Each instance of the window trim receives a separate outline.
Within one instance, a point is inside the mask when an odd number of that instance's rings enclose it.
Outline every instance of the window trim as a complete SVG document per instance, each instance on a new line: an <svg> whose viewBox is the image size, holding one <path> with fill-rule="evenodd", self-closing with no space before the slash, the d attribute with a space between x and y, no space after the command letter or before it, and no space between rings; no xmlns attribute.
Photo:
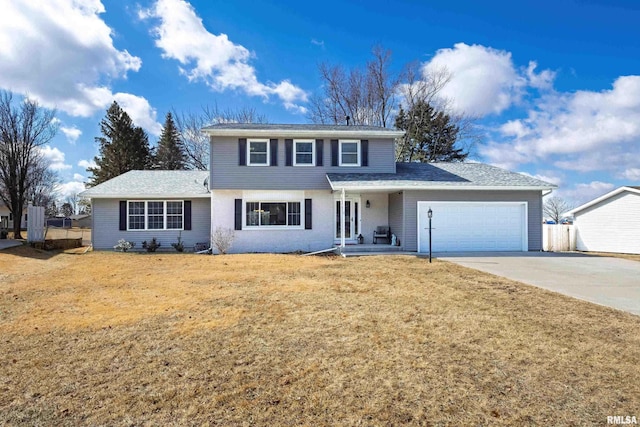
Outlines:
<svg viewBox="0 0 640 427"><path fill-rule="evenodd" d="M185 200L179 199L160 200L156 199L142 200L135 199L137 200L127 200L126 209L126 231L137 232L172 231L185 231ZM163 202L163 228L149 228L149 213L148 204L151 202ZM144 203L144 228L138 229L132 229L130 226L130 204L139 202ZM182 211L180 215L182 218L182 224L181 228L167 228L167 216L179 216L175 214L167 214L167 204L170 202L180 202L182 207Z"/></svg>
<svg viewBox="0 0 640 427"><path fill-rule="evenodd" d="M271 161L270 143L270 139L247 139L246 156L246 166L269 166ZM250 151L252 143L266 143L266 163L252 163L251 160L251 151Z"/></svg>
<svg viewBox="0 0 640 427"><path fill-rule="evenodd" d="M339 140L338 161L339 159L338 165L341 167L361 167L361 154L362 156L361 147L361 140ZM356 154L357 154L357 163L343 163L343 143L347 143L349 144L356 143L357 150Z"/></svg>
<svg viewBox="0 0 640 427"><path fill-rule="evenodd" d="M315 166L316 160L316 141L311 139L293 139L293 166L299 166L304 167ZM310 143L312 148L311 153L312 158L310 163L297 163L297 143Z"/></svg>
<svg viewBox="0 0 640 427"><path fill-rule="evenodd" d="M304 230L305 224L305 209L304 200L262 200L246 199L243 200L242 211L243 218L242 223L242 230ZM247 203L258 203L260 209L262 203L281 203L285 204L287 210L285 216L287 224L289 220L289 203L296 203L300 206L299 213L299 225L247 225Z"/></svg>

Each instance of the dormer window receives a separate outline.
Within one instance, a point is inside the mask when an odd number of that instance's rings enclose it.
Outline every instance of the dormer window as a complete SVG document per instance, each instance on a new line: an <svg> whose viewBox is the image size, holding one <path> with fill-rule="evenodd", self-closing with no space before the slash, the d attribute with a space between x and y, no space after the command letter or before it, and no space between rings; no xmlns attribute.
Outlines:
<svg viewBox="0 0 640 427"><path fill-rule="evenodd" d="M339 157L340 161L339 166L360 166L360 141L356 140L340 140L339 144L340 150Z"/></svg>
<svg viewBox="0 0 640 427"><path fill-rule="evenodd" d="M293 145L294 149L294 166L315 166L315 140L295 140Z"/></svg>
<svg viewBox="0 0 640 427"><path fill-rule="evenodd" d="M247 164L251 166L269 166L269 139L259 140L247 140L248 163Z"/></svg>

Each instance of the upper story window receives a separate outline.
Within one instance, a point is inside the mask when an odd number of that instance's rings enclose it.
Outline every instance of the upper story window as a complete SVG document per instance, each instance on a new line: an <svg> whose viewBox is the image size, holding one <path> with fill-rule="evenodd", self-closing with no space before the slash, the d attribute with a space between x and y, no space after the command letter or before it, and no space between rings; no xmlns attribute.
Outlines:
<svg viewBox="0 0 640 427"><path fill-rule="evenodd" d="M315 163L315 141L311 140L295 140L293 145L294 147L294 166L313 166Z"/></svg>
<svg viewBox="0 0 640 427"><path fill-rule="evenodd" d="M184 206L184 201L155 201L128 201L127 216L128 230L183 230Z"/></svg>
<svg viewBox="0 0 640 427"><path fill-rule="evenodd" d="M268 138L263 140L251 140L247 141L248 160L247 164L251 166L269 166L269 142Z"/></svg>
<svg viewBox="0 0 640 427"><path fill-rule="evenodd" d="M340 148L339 157L340 161L339 166L360 166L360 141L356 140L340 140L339 144Z"/></svg>

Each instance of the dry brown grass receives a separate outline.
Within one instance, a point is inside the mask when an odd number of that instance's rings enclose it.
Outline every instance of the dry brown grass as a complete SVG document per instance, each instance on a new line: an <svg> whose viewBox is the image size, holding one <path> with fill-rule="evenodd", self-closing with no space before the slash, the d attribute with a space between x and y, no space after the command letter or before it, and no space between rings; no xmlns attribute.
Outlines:
<svg viewBox="0 0 640 427"><path fill-rule="evenodd" d="M489 425L606 425L606 415L640 415L640 318L443 262L401 256L350 258L267 255L202 256L186 254L127 254L94 252L84 255L50 254L23 247L0 252L0 424L57 425Z"/></svg>
<svg viewBox="0 0 640 427"><path fill-rule="evenodd" d="M594 252L586 252L587 254L592 255L607 257L612 257L626 259L634 261L640 261L640 254L628 254L616 253Z"/></svg>

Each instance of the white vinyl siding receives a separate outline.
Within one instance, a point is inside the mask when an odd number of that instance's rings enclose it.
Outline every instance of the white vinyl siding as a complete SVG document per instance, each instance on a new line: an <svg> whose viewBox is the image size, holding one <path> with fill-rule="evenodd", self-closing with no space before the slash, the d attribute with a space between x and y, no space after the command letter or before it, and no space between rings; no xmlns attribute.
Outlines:
<svg viewBox="0 0 640 427"><path fill-rule="evenodd" d="M623 192L589 208L575 214L574 226L576 230L576 249L580 251L591 251L621 253L640 254L640 195L629 192Z"/></svg>

